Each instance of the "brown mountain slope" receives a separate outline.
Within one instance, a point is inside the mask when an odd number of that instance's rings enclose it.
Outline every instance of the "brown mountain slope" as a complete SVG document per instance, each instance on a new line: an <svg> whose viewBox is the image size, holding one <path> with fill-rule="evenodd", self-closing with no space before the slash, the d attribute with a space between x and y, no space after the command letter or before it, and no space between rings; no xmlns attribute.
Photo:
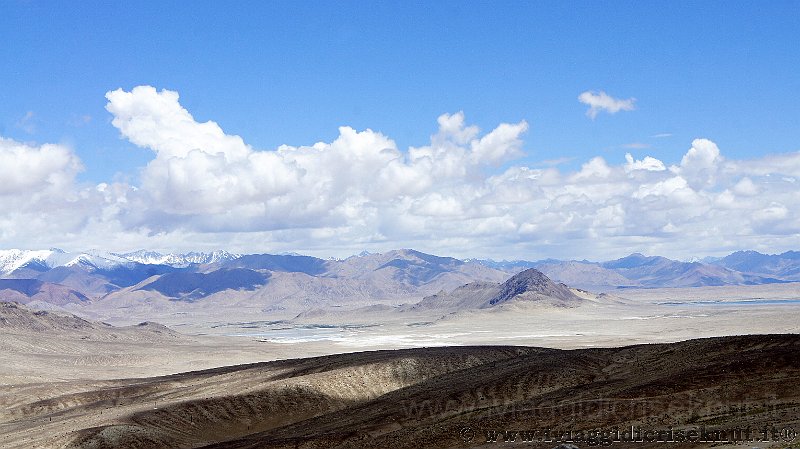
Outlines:
<svg viewBox="0 0 800 449"><path fill-rule="evenodd" d="M602 349L562 350L514 347L462 347L369 352L229 367L158 378L112 382L107 388L70 394L9 408L0 432L23 432L25 425L52 432L51 448L63 444L83 448L204 447L214 448L351 447L411 448L480 446L497 431L545 429L584 431L632 426L645 430L688 429L730 429L737 426L759 429L765 425L800 429L800 335L757 335L693 340L677 343ZM673 444L669 447L709 447L709 443ZM637 443L626 447L663 447L663 443ZM537 447L554 447L548 442Z"/></svg>
<svg viewBox="0 0 800 449"><path fill-rule="evenodd" d="M579 306L585 298L581 298L566 285L555 282L536 269L528 269L511 277L502 283L476 282L460 286L451 292L441 292L424 298L409 309L416 310L449 310L453 311L489 308L499 306L523 303L539 303L562 307Z"/></svg>
<svg viewBox="0 0 800 449"><path fill-rule="evenodd" d="M82 293L67 286L49 282L44 282L34 279L0 279L0 301L26 303L33 301L43 301L50 304L62 306L71 303L80 303L89 301L89 298Z"/></svg>
<svg viewBox="0 0 800 449"><path fill-rule="evenodd" d="M497 430L528 431L536 429L591 430L631 427L655 431L673 428L720 430L751 427L754 437L763 426L797 430L800 421L800 339L796 336L749 336L698 340L666 345L537 353L447 374L389 394L338 414L330 414L264 433L208 447L219 448L334 447L461 447L485 444ZM629 443L629 447L658 447L665 443ZM671 444L675 447L708 447L708 442L692 444ZM552 441L537 447L553 447ZM615 443L615 447L626 447L625 443Z"/></svg>
<svg viewBox="0 0 800 449"><path fill-rule="evenodd" d="M10 435L16 441L23 442L25 437L35 439L35 447L61 447L70 442L77 447L190 447L242 436L290 424L327 413L337 412L396 390L442 374L536 351L537 349L498 347L492 348L422 349L411 352L379 351L227 367L156 378L113 381L105 388L43 398L5 408L5 417L0 413L0 435Z"/></svg>
<svg viewBox="0 0 800 449"><path fill-rule="evenodd" d="M125 339L149 341L157 341L178 338L178 334L161 324L150 322L143 322L137 325L121 327L117 327L104 323L89 321L71 314L45 311L35 311L21 304L13 302L0 302L0 331L5 333L24 334L39 334L46 338L50 338L54 335L58 335L64 338L85 337L90 337L98 339Z"/></svg>
<svg viewBox="0 0 800 449"><path fill-rule="evenodd" d="M489 301L488 305L492 306L505 303L513 300L517 298L535 301L545 299L555 300L562 304L567 304L580 301L580 298L573 293L566 285L556 283L539 271L535 269L528 269L512 277L502 284L500 291L496 296Z"/></svg>

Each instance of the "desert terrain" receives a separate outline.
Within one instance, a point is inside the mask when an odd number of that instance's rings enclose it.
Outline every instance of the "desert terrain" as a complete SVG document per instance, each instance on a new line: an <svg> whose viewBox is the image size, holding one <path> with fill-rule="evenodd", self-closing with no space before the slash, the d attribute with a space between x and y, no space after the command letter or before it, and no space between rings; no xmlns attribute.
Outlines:
<svg viewBox="0 0 800 449"><path fill-rule="evenodd" d="M230 313L203 309L202 304L174 313L133 314L104 309L104 320L84 319L58 311L44 311L13 303L1 304L2 342L0 445L11 448L200 447L453 447L492 446L510 436L495 431L529 431L535 429L583 430L639 427L643 429L755 428L800 429L800 344L796 285L791 283L751 286L620 290L600 295L556 284L532 269L501 283L476 283L431 295L414 304L316 308L292 317L259 320L253 310ZM672 443L676 447L711 447L711 443ZM786 441L768 441L757 447L785 447ZM526 446L553 447L555 442L528 441ZM649 447L645 443L615 442L614 446Z"/></svg>

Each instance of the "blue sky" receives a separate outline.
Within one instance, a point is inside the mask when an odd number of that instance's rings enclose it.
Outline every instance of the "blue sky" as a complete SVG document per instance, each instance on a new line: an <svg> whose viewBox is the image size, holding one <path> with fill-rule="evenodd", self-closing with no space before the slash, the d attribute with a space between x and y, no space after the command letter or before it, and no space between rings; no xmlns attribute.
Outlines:
<svg viewBox="0 0 800 449"><path fill-rule="evenodd" d="M115 182L143 190L142 173L158 151L113 127L106 92L143 86L178 92L181 104L198 122L215 121L226 135L238 135L255 151L271 151L284 144L296 147L337 140L340 126L376 131L393 140L400 151L429 144L441 114L463 111L466 122L487 133L502 123L528 123L517 156L482 166L478 171L489 177L514 167L545 168L560 160L559 171L565 178L599 155L611 166L624 165L626 152L638 160L650 155L668 166L679 163L698 137L712 140L727 161L744 161L799 152L800 2L227 2L63 2L5 1L0 6L0 136L35 150L48 142L68 148L84 168L75 172L70 189ZM383 237L371 241L366 230L346 243L310 237L274 237L276 242L311 252L340 254L363 246L380 249L414 243L442 253L468 245L480 256L524 255L532 250L512 241L503 254L486 254L497 245L465 237L462 244L447 244L444 230L429 242L400 233L394 246L392 234L366 225ZM202 244L215 247L251 245L182 219L199 211L192 209L127 222L118 218L119 228L137 234L123 245L169 247L169 232L197 232L208 238ZM635 109L588 117L578 95L590 91L633 102ZM625 236L643 237L647 243L620 242L611 251L654 250L669 246L647 230L636 231L626 222ZM743 231L748 239L727 238L724 250L746 245L770 249L777 245L754 225ZM72 229L66 242L57 232L54 244L92 246L85 229ZM578 256L577 249L539 244L541 256ZM8 232L0 244L42 245L45 241ZM292 230L289 224L272 224L224 232L251 233ZM338 224L315 225L310 217L300 228L332 229ZM782 234L787 246L797 241L791 227ZM730 186L723 184L705 188L718 193ZM572 238L556 232L549 241ZM161 231L162 241L148 238ZM688 256L689 246L675 255ZM147 202L155 210L170 209ZM590 252L604 254L604 246Z"/></svg>

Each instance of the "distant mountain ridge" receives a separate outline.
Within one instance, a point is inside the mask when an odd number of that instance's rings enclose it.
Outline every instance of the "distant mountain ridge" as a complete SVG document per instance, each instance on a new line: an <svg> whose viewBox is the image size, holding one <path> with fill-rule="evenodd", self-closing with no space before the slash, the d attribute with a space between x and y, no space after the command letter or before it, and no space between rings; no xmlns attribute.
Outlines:
<svg viewBox="0 0 800 449"><path fill-rule="evenodd" d="M686 262L635 253L619 259L602 262L557 260L519 261L464 260L428 254L410 248L378 253L366 252L340 260L292 254L237 254L224 251L176 253L165 254L143 250L125 253L94 251L71 253L57 249L41 250L0 250L0 299L22 302L42 301L56 305L89 303L107 298L133 298L193 302L221 294L249 304L263 304L267 309L303 310L313 306L367 304L394 304L415 302L424 297L470 285L477 289L469 295L487 300L493 299L490 286L502 283L518 273L535 268L536 272L554 281L549 296L564 299L567 295L558 288L559 283L586 290L599 292L625 288L687 287L726 285L748 285L800 281L800 252L792 251L771 255L750 251L739 251L725 257ZM526 283L544 281L529 270Z"/></svg>
<svg viewBox="0 0 800 449"><path fill-rule="evenodd" d="M537 261L526 261L522 260L510 261L475 260L475 262L513 273L525 268L536 268L554 280L565 283L573 287L600 291L623 288L693 287L731 285L752 285L800 281L800 252L791 251L778 255L767 255L752 251L741 251L722 258L706 258L707 262L696 261L690 262L678 261L659 256L646 256L637 252L619 259L602 262L548 259Z"/></svg>
<svg viewBox="0 0 800 449"><path fill-rule="evenodd" d="M800 251L789 251L779 254L770 255L761 253L754 251L738 251L711 263L744 273L773 276L780 279L800 281Z"/></svg>
<svg viewBox="0 0 800 449"><path fill-rule="evenodd" d="M408 249L378 254L367 253L342 260L327 260L301 255L248 254L242 255L219 251L208 253L165 254L149 251L139 251L128 253L69 253L59 250L34 251L8 250L0 252L0 280L10 280L0 284L0 300L12 300L25 303L38 299L61 306L89 301L104 301L110 304L132 300L134 306L152 301L175 301L194 302L218 296L273 310L301 311L315 305L340 304L402 303L445 289L452 289L475 280L500 281L508 277L507 273L453 258L435 256ZM54 292L58 298L41 294L42 287L47 292ZM26 288L19 287L27 280Z"/></svg>

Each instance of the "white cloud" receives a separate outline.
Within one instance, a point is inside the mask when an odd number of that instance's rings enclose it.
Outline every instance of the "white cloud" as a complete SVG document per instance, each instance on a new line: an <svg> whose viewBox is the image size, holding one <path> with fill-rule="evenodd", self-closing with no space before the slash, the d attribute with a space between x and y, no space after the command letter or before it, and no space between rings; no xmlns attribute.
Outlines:
<svg viewBox="0 0 800 449"><path fill-rule="evenodd" d="M582 165L581 170L569 178L573 181L576 181L596 179L603 179L609 177L612 171L605 160L601 157L595 157L588 162Z"/></svg>
<svg viewBox="0 0 800 449"><path fill-rule="evenodd" d="M603 111L610 114L614 114L620 111L631 111L635 109L635 98L623 99L619 99L612 97L603 91L586 91L577 96L580 102L589 106L589 108L585 114L594 120L598 114Z"/></svg>
<svg viewBox="0 0 800 449"><path fill-rule="evenodd" d="M32 146L0 137L0 191L0 195L18 193L32 193L44 190L57 190L65 187L72 182L75 176L82 168L80 161L71 150L63 146L50 144L38 146Z"/></svg>
<svg viewBox="0 0 800 449"><path fill-rule="evenodd" d="M109 203L105 201L103 193L79 184L75 178L83 168L80 160L71 149L63 145L47 144L38 145L21 143L0 136L0 208L3 212L0 218L0 246L5 247L18 247L47 248L81 235L92 227L92 223L105 217L115 221L117 212L105 208L112 203L116 203L123 196L114 191L120 186L115 184L106 186L112 195L108 197ZM104 232L98 234L104 243L109 236Z"/></svg>
<svg viewBox="0 0 800 449"><path fill-rule="evenodd" d="M179 96L177 92L165 90L157 92L155 88L148 86L137 86L130 93L119 89L106 93L108 101L106 108L114 117L112 123L128 139L136 145L150 148L163 157L185 157L195 149L211 155L222 154L229 160L238 160L245 156L249 150L240 137L226 135L218 125L211 121L200 123L196 122L188 111L178 103Z"/></svg>
<svg viewBox="0 0 800 449"><path fill-rule="evenodd" d="M724 159L720 156L720 151L715 143L707 139L696 139L692 141L692 146L682 158L679 167L671 167L672 171L679 174L689 181L690 184L695 187L711 187L715 185L721 167Z"/></svg>
<svg viewBox="0 0 800 449"><path fill-rule="evenodd" d="M734 185L733 190L737 194L745 196L753 196L759 194L759 189L753 181L749 177L744 177L738 182Z"/></svg>
<svg viewBox="0 0 800 449"><path fill-rule="evenodd" d="M649 196L674 197L681 197L685 198L691 196L694 192L690 189L686 180L679 176L675 176L652 184L644 184L640 185L638 190L633 197L639 199L645 198Z"/></svg>
<svg viewBox="0 0 800 449"><path fill-rule="evenodd" d="M772 202L769 206L758 210L754 211L754 216L755 220L762 221L770 221L785 220L789 214L789 211L784 205L777 202Z"/></svg>
<svg viewBox="0 0 800 449"><path fill-rule="evenodd" d="M122 136L154 154L142 171L138 185L108 182L91 185L75 181L82 164L69 148L58 145L31 145L0 138L0 206L5 212L0 219L0 246L126 249L147 248L172 250L221 248L236 251L296 251L325 256L408 247L447 255L510 258L568 257L606 259L637 251L680 257L748 248L800 248L800 197L792 180L800 176L800 154L779 154L746 161L726 159L712 140L696 139L670 166L655 157L590 158L577 170L549 167L534 168L513 161L500 171L499 165L524 155L522 137L529 127L524 121L501 125L485 132L467 123L463 112L439 116L438 127L427 144L402 150L382 132L342 127L333 141L267 150L253 148L240 137L227 134L214 122L199 123L179 102L178 93L140 86L130 91L109 91L107 108Z"/></svg>
<svg viewBox="0 0 800 449"><path fill-rule="evenodd" d="M753 176L784 175L791 177L800 177L800 152L794 152L794 153L776 154L769 155L755 160L731 161L727 168L730 172Z"/></svg>
<svg viewBox="0 0 800 449"><path fill-rule="evenodd" d="M245 144L240 137L226 135L215 122L198 123L179 103L178 93L141 86L129 92L121 90L109 92L107 109L114 117L112 123L131 142L154 151L156 156L142 172L142 203L154 210L140 214L137 219L143 222L152 221L152 214L169 214L168 225L180 224L201 229L238 231L267 230L295 227L341 226L364 209L385 207L384 202L407 196L423 196L431 190L438 191L442 186L462 183L465 178L479 176L481 167L495 165L521 154L521 134L527 130L527 123L503 124L481 137L476 127L465 125L463 112L439 117L439 132L432 137L430 146L409 149L407 155L400 152L392 140L373 130L357 131L347 126L339 128L339 137L330 143L319 142L311 146L282 146L275 151L258 151Z"/></svg>
<svg viewBox="0 0 800 449"><path fill-rule="evenodd" d="M721 160L720 152L715 143L707 139L696 139L692 141L692 146L681 159L681 168L686 169L707 169L716 167Z"/></svg>
<svg viewBox="0 0 800 449"><path fill-rule="evenodd" d="M636 170L657 171L664 171L666 168L663 162L650 156L646 156L643 160L634 160L633 156L629 153L626 153L625 158L626 159L625 172L631 172Z"/></svg>
<svg viewBox="0 0 800 449"><path fill-rule="evenodd" d="M471 142L471 162L475 164L495 164L512 159L521 155L521 150L522 142L520 138L521 134L527 131L528 127L527 123L523 121L516 124L502 124L492 131L480 139Z"/></svg>

